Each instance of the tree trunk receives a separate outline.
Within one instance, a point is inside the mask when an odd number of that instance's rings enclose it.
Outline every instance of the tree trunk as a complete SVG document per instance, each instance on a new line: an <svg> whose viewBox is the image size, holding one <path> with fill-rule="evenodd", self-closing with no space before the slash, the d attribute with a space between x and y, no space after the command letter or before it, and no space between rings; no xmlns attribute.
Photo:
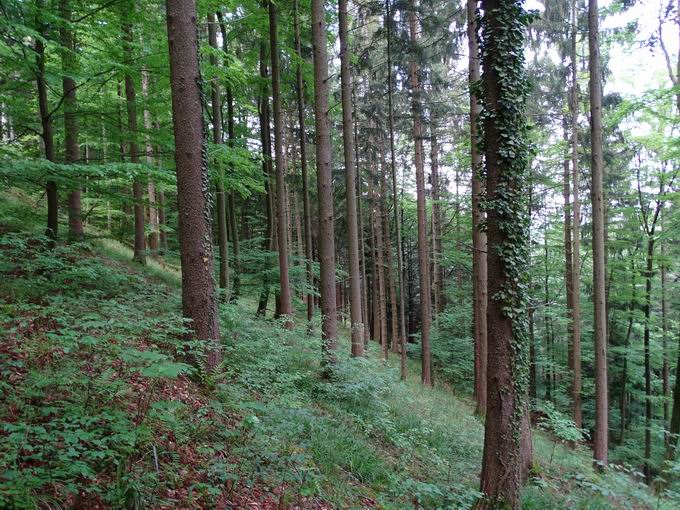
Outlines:
<svg viewBox="0 0 680 510"><path fill-rule="evenodd" d="M335 301L335 246L333 216L333 200L330 133L328 99L328 61L326 25L325 20L324 0L312 0L312 27L315 97L314 111L315 115L317 180L319 227L320 295L320 304L322 319L323 362L328 370L336 361L335 351L337 346L337 325Z"/></svg>
<svg viewBox="0 0 680 510"><path fill-rule="evenodd" d="M403 244L399 212L399 205L397 193L394 124L393 99L393 82L391 53L392 15L390 7L392 0L386 0L386 37L387 49L388 119L390 150L390 159L392 194L392 203L395 227L397 255L397 266L399 282L399 320L400 330L399 339L401 355L400 364L400 371L401 379L405 381L407 374L406 324L405 301L404 268Z"/></svg>
<svg viewBox="0 0 680 510"><path fill-rule="evenodd" d="M653 479L652 458L652 442L651 431L653 415L652 414L652 372L651 363L650 340L651 299L653 268L653 258L655 239L654 241L653 232L648 236L647 243L646 265L645 278L645 293L644 314L645 318L644 327L644 368L645 390L645 416L644 455L645 461L643 469L646 483L650 485Z"/></svg>
<svg viewBox="0 0 680 510"><path fill-rule="evenodd" d="M673 393L673 406L669 430L669 438L666 453L667 459L672 460L676 458L676 449L678 442L678 438L680 434L680 337L679 335L678 348L678 357L676 363L676 372L675 385Z"/></svg>
<svg viewBox="0 0 680 510"><path fill-rule="evenodd" d="M431 114L430 126L431 132L431 150L430 154L431 164L432 208L432 243L433 253L432 257L433 281L434 312L438 314L442 312L444 308L444 295L443 282L444 278L443 269L440 262L442 254L441 224L439 168L438 159L439 148L436 130L436 122L434 118L434 114Z"/></svg>
<svg viewBox="0 0 680 510"><path fill-rule="evenodd" d="M69 0L60 0L60 9L63 23L60 29L60 34L62 49L62 67L64 74L62 81L64 104L64 132L65 164L76 164L79 158L78 135L78 126L76 114L77 105L76 90L76 83L73 77L75 71L76 61L73 33L70 26L72 14ZM69 241L74 242L81 241L84 236L81 212L81 189L77 187L69 192L68 199L68 222L69 226L68 237Z"/></svg>
<svg viewBox="0 0 680 510"><path fill-rule="evenodd" d="M214 265L211 235L209 189L202 110L201 80L198 56L198 44L196 3L192 0L167 0L166 4L175 151L181 265L182 271L182 300L184 316L191 320L190 326L196 338L207 342L207 368L211 370L217 367L221 359L219 343L220 334L213 274Z"/></svg>
<svg viewBox="0 0 680 510"><path fill-rule="evenodd" d="M396 284L394 276L395 269L393 266L393 261L387 198L387 183L386 166L383 156L381 165L380 188L380 214L383 227L385 257L386 283L386 289L388 290L390 303L390 332L391 350L395 353L399 353L399 337L398 324L397 305Z"/></svg>
<svg viewBox="0 0 680 510"><path fill-rule="evenodd" d="M604 206L603 185L602 122L602 96L600 70L598 0L589 0L588 7L589 75L591 146L591 163L592 185L591 194L592 207L593 279L595 378L595 431L593 439L594 447L594 460L601 469L608 465L608 410L607 347L607 326L605 284Z"/></svg>
<svg viewBox="0 0 680 510"><path fill-rule="evenodd" d="M226 199L224 184L224 171L220 168L218 173L216 185L219 261L219 284L221 300L228 301L229 272L228 257L227 222ZM215 145L222 144L222 122L221 93L218 78L212 78L211 83L212 140ZM209 13L207 19L209 45L217 51L217 30L215 14ZM215 54L211 54L209 60L212 67L218 67L218 60Z"/></svg>
<svg viewBox="0 0 680 510"><path fill-rule="evenodd" d="M385 267L384 252L384 239L381 203L383 199L380 189L379 180L384 174L384 169L385 163L383 150L380 151L380 175L377 174L375 167L375 161L372 162L371 169L371 179L372 187L371 200L372 220L375 226L374 230L375 234L375 261L377 269L378 295L377 294L378 305L377 309L379 313L379 339L382 350L383 358L387 361L389 353L389 343L387 329L387 305Z"/></svg>
<svg viewBox="0 0 680 510"><path fill-rule="evenodd" d="M347 233L349 268L349 291L351 343L351 356L363 356L363 323L361 309L361 290L356 193L356 171L354 157L353 122L352 118L350 60L348 44L348 0L338 0L341 73L341 90L342 112L343 140L345 171Z"/></svg>
<svg viewBox="0 0 680 510"><path fill-rule="evenodd" d="M409 29L412 52L409 72L412 96L411 108L413 117L413 134L415 149L414 155L416 172L418 239L420 296L421 334L422 362L422 371L421 378L424 385L432 385L430 344L429 335L431 310L430 303L429 261L428 252L426 198L423 155L423 135L420 98L421 88L418 73L418 62L415 50L418 42L416 13L412 9L408 14Z"/></svg>
<svg viewBox="0 0 680 510"><path fill-rule="evenodd" d="M527 297L524 283L529 255L528 178L529 165L524 112L526 81L524 73L524 22L519 18L523 12L521 0L482 0L481 38L484 42L483 57L484 146L486 151L488 264L488 290L491 297L488 302L488 334L487 398L484 449L480 489L486 496L477 506L481 509L521 509L520 488L531 460L531 443L527 401L529 377L529 341L527 327Z"/></svg>
<svg viewBox="0 0 680 510"><path fill-rule="evenodd" d="M135 177L133 181L134 223L134 246L133 261L143 264L146 264L145 245L145 229L144 220L143 187L139 178ZM134 80L128 68L125 73L125 89L128 123L128 133L129 139L128 144L130 163L139 164L139 152L136 138L138 134L137 123L136 93ZM126 65L131 65L133 60L132 49L133 37L132 28L128 20L126 17L122 28L124 36L124 52ZM134 9L134 3L130 1L129 5L122 7L131 13ZM124 17L129 15L123 13Z"/></svg>
<svg viewBox="0 0 680 510"><path fill-rule="evenodd" d="M307 284L310 290L314 288L311 212L309 193L307 156L306 145L305 108L304 85L301 61L296 65L296 88L299 130L299 138L302 180L303 208L305 235L305 251ZM295 50L298 57L302 61L300 34L299 7L298 0L294 0L294 16ZM314 313L314 296L310 293L307 300L307 319L310 329Z"/></svg>
<svg viewBox="0 0 680 510"><path fill-rule="evenodd" d="M571 392L572 402L572 418L577 427L582 428L582 395L581 346L580 276L581 272L580 249L580 224L581 220L580 207L580 184L578 126L578 102L577 59L576 47L577 39L577 7L576 0L572 0L571 39L571 86L570 99L571 143L571 160L573 195L572 217L572 289L571 334L572 338L571 353L572 357L571 364L573 375Z"/></svg>
<svg viewBox="0 0 680 510"><path fill-rule="evenodd" d="M149 205L148 213L150 232L148 238L149 250L153 257L158 257L159 247L159 225L158 210L156 204L156 191L154 183L150 179L147 189ZM153 163L153 148L151 144L150 133L153 127L150 112L147 105L149 95L148 92L148 86L149 78L147 69L142 69L142 92L144 99L143 121L146 133L145 138L145 143L146 161L150 167Z"/></svg>
<svg viewBox="0 0 680 510"><path fill-rule="evenodd" d="M660 268L662 331L662 389L664 401L663 402L663 428L667 431L669 423L669 371L668 348L668 333L669 329L668 316L667 281L667 271L665 253L665 244L661 244L661 261ZM664 433L665 444L668 444L668 434Z"/></svg>
<svg viewBox="0 0 680 510"><path fill-rule="evenodd" d="M633 296L629 308L629 317L627 331L624 346L624 356L622 369L619 408L620 406L620 421L619 442L623 444L626 426L627 402L628 354L634 319L634 312L636 299L635 296L635 280L633 275L632 282L632 286ZM634 264L631 264L631 274L634 275Z"/></svg>
<svg viewBox="0 0 680 510"><path fill-rule="evenodd" d="M365 348L367 344L370 336L370 328L368 300L368 283L366 271L365 240L364 218L362 209L363 195L363 191L362 180L359 162L358 135L358 131L356 117L356 102L353 88L353 107L355 112L354 133L355 164L356 168L357 178L356 186L357 190L357 209L359 225L360 256L361 274L362 306L362 321L364 325L364 331L363 342Z"/></svg>
<svg viewBox="0 0 680 510"><path fill-rule="evenodd" d="M260 129L260 138L262 150L262 168L265 179L265 211L267 222L267 229L263 246L266 252L264 256L262 286L258 304L257 315L265 316L268 303L270 288L269 275L270 255L275 249L276 236L274 235L275 223L273 193L271 178L273 171L271 153L271 144L269 110L269 96L266 83L268 79L268 71L266 63L266 44L263 40L260 44L260 76L263 83L260 93L259 106L258 110Z"/></svg>
<svg viewBox="0 0 680 510"><path fill-rule="evenodd" d="M39 108L42 132L41 133L46 159L51 162L55 162L55 152L52 120L49 108L45 66L45 47L42 39L37 38L35 43L36 63L36 77ZM56 182L49 179L46 184L47 208L47 226L45 234L51 241L50 245L54 246L58 237L58 190ZM39 21L38 30L44 38L47 30L45 25ZM45 9L44 0L38 0L38 9Z"/></svg>
<svg viewBox="0 0 680 510"><path fill-rule="evenodd" d="M482 156L478 148L479 135L478 130L479 106L473 85L480 81L480 67L476 20L476 0L467 0L467 31L469 58L470 122L471 190L472 197L473 289L473 328L475 361L474 368L474 394L477 402L476 414L484 415L486 411L487 391L487 237L482 228L484 217L481 204L484 191Z"/></svg>
<svg viewBox="0 0 680 510"><path fill-rule="evenodd" d="M240 275L241 271L240 248L240 242L239 235L236 224L235 201L235 194L232 192L227 194L227 230L231 232L231 239L234 263L233 288L230 298L232 301L236 301L240 295L241 283ZM234 111L233 94L231 86L228 82L226 88L227 114L227 126L228 144L230 148L235 147L235 138ZM228 55L228 36L222 14L218 11L216 14L220 27L222 38L222 48L225 55Z"/></svg>
<svg viewBox="0 0 680 510"><path fill-rule="evenodd" d="M162 191L158 191L158 207L159 219L160 239L159 254L163 254L167 253L168 249L167 232L166 228L167 226L166 214L165 193Z"/></svg>
<svg viewBox="0 0 680 510"><path fill-rule="evenodd" d="M272 94L274 125L274 137L276 176L276 202L278 253L279 266L280 302L280 314L286 317L286 329L293 329L293 313L290 288L289 271L288 236L288 225L286 207L285 175L286 171L283 153L283 131L281 105L279 55L276 3L270 0L268 3L272 86Z"/></svg>

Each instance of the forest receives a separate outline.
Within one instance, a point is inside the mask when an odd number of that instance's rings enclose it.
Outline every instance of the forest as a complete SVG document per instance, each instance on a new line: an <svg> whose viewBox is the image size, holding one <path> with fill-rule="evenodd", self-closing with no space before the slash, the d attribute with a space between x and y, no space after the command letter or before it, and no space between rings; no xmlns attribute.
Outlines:
<svg viewBox="0 0 680 510"><path fill-rule="evenodd" d="M83 509L473 509L477 510L620 509L673 510L680 506L680 0L336 0L0 0L0 509Z"/></svg>

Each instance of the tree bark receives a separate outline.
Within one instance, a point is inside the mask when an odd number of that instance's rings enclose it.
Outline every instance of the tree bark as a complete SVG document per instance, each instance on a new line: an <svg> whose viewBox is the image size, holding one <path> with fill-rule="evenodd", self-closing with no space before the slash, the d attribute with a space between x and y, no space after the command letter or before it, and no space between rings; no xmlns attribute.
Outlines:
<svg viewBox="0 0 680 510"><path fill-rule="evenodd" d="M306 148L305 103L304 81L302 71L302 59L300 35L299 4L298 0L294 0L294 27L295 49L297 56L300 60L296 66L296 87L299 133L299 139L302 181L303 209L305 236L305 251L307 284L310 290L314 288L311 211L309 193L307 153ZM314 296L309 292L307 300L307 319L310 329L314 314Z"/></svg>
<svg viewBox="0 0 680 510"><path fill-rule="evenodd" d="M363 323L361 309L361 290L356 193L356 169L354 159L353 121L352 117L350 61L348 42L348 0L338 0L341 73L341 88L343 143L345 170L348 256L349 262L349 293L351 342L351 353L354 357L363 355Z"/></svg>
<svg viewBox="0 0 680 510"><path fill-rule="evenodd" d="M416 172L418 237L421 329L422 367L421 379L424 385L432 386L430 342L429 335L431 314L430 295L429 263L427 233L427 219L423 154L423 137L420 96L421 90L417 57L415 50L418 43L416 11L410 10L408 14L408 20L412 55L409 70L412 97L411 106L413 118L413 134L415 149L414 155Z"/></svg>
<svg viewBox="0 0 680 510"><path fill-rule="evenodd" d="M653 231L648 235L647 246L645 280L645 293L644 314L645 318L643 339L644 351L645 406L644 457L645 461L643 470L646 482L649 486L653 480L652 451L652 444L651 431L653 415L652 414L652 376L650 342L651 302L652 281L653 271L654 237Z"/></svg>
<svg viewBox="0 0 680 510"><path fill-rule="evenodd" d="M276 179L276 203L277 229L279 272L279 282L280 314L286 317L285 325L287 329L293 329L293 313L290 288L288 242L288 223L287 219L285 175L286 171L283 153L283 131L281 105L279 55L276 2L269 0L268 4L272 87L272 95L274 126L274 136Z"/></svg>
<svg viewBox="0 0 680 510"><path fill-rule="evenodd" d="M153 181L150 179L147 187L148 198L149 204L148 213L150 232L148 238L148 242L149 250L153 257L157 257L159 250L159 225L158 210L156 204L156 190ZM145 151L147 164L151 166L153 163L153 149L150 135L153 125L150 112L147 104L149 95L148 92L149 78L147 69L142 69L142 92L144 99L143 119L145 132Z"/></svg>
<svg viewBox="0 0 680 510"><path fill-rule="evenodd" d="M486 497L478 505L478 509L521 509L520 488L531 460L531 432L528 424L529 338L527 327L527 299L524 281L528 263L529 219L526 196L528 189L528 160L524 124L524 98L513 87L524 81L523 27L511 15L519 16L522 10L522 0L482 0L481 36L484 42L483 63L484 144L486 155L488 266L488 319L487 405L486 410L484 450L480 488ZM508 39L507 32L513 29L518 32L516 39Z"/></svg>
<svg viewBox="0 0 680 510"><path fill-rule="evenodd" d="M397 256L397 267L399 282L399 341L401 354L400 365L401 380L405 380L407 376L406 322L405 303L404 267L403 242L399 214L400 210L397 193L396 163L395 150L393 95L392 52L392 23L391 0L385 0L386 8L386 33L388 102L388 122L390 149L390 161L392 192L392 203L395 227Z"/></svg>
<svg viewBox="0 0 680 510"><path fill-rule="evenodd" d="M41 135L46 159L51 162L55 162L55 153L52 118L49 109L48 94L45 67L45 48L42 39L37 38L35 43L36 63L36 78L39 108L42 131ZM49 179L46 183L47 209L47 226L45 234L50 240L50 247L54 246L58 237L58 190L57 183ZM47 27L38 19L38 30L42 36L46 38ZM37 4L39 11L45 8L45 0L38 0Z"/></svg>
<svg viewBox="0 0 680 510"><path fill-rule="evenodd" d="M217 206L218 239L219 259L219 284L221 300L228 301L229 270L228 259L227 222L226 199L224 184L224 171L220 167L216 184ZM222 122L221 93L218 78L212 78L211 83L212 140L215 145L222 145ZM209 13L207 17L209 45L217 51L218 46L217 39L217 30L215 14ZM218 67L218 60L215 54L211 54L209 59L210 65L214 67Z"/></svg>
<svg viewBox="0 0 680 510"><path fill-rule="evenodd" d="M434 312L438 314L442 312L444 308L444 278L443 269L440 261L442 254L440 194L439 165L438 160L439 148L436 130L436 121L433 114L431 114L430 124L431 134L431 150L430 154L431 166L432 208L432 244L433 252L432 257Z"/></svg>
<svg viewBox="0 0 680 510"><path fill-rule="evenodd" d="M77 105L76 88L76 83L73 77L76 63L74 39L71 27L72 14L69 0L60 0L60 9L63 22L60 28L60 34L62 49L62 67L64 74L62 81L64 104L64 132L65 164L76 164L79 158L78 135L78 126L76 114ZM81 212L81 189L77 187L69 192L68 199L68 223L69 227L68 238L70 242L77 242L82 240L84 236Z"/></svg>
<svg viewBox="0 0 680 510"><path fill-rule="evenodd" d="M327 370L336 363L337 327L335 296L335 241L334 236L330 130L328 102L328 60L324 0L312 0L312 27L315 97L316 158L317 170L317 192L319 224L318 232L320 271L320 305L322 317L322 340L323 362Z"/></svg>
<svg viewBox="0 0 680 510"><path fill-rule="evenodd" d="M214 264L211 235L209 189L202 110L201 80L198 56L198 44L196 3L192 0L167 0L166 4L175 152L181 266L182 270L182 300L184 316L192 321L190 325L196 338L205 341L207 354L206 363L209 370L216 368L221 359L219 340L220 336L213 273Z"/></svg>
<svg viewBox="0 0 680 510"><path fill-rule="evenodd" d="M580 277L581 273L580 248L580 224L581 220L580 205L580 181L578 127L578 105L577 56L576 50L577 36L577 7L576 0L572 0L571 15L571 87L569 104L570 108L571 134L571 163L573 192L572 219L572 289L571 334L572 338L571 355L571 365L573 373L571 393L572 401L572 418L577 427L582 428L582 394L581 341Z"/></svg>
<svg viewBox="0 0 680 510"><path fill-rule="evenodd" d="M602 469L608 465L608 408L607 347L607 325L605 283L604 205L603 182L602 121L602 99L600 65L598 6L598 0L589 0L588 9L589 75L591 146L591 199L592 205L593 283L595 374L595 429L593 441L595 463Z"/></svg>
<svg viewBox="0 0 680 510"><path fill-rule="evenodd" d="M473 276L473 328L475 360L474 369L474 393L477 404L475 414L484 415L486 411L487 393L487 237L482 228L484 218L481 203L484 192L484 184L482 174L483 159L478 147L479 135L478 131L479 113L479 104L473 86L480 81L480 64L476 20L476 0L467 0L467 29L469 60L468 67L469 75L468 82L470 89L470 138L472 210Z"/></svg>
<svg viewBox="0 0 680 510"><path fill-rule="evenodd" d="M143 186L139 178L135 177L133 181L134 223L134 246L133 261L143 264L146 264L146 253L143 195ZM128 68L125 73L125 89L128 123L128 133L129 139L128 144L130 163L139 164L139 152L136 138L138 134L137 123L136 93L134 80ZM131 65L133 60L132 49L133 36L132 27L127 18L128 14L124 13L123 33L124 37L124 53L127 66ZM122 7L128 12L133 12L134 8L133 1Z"/></svg>

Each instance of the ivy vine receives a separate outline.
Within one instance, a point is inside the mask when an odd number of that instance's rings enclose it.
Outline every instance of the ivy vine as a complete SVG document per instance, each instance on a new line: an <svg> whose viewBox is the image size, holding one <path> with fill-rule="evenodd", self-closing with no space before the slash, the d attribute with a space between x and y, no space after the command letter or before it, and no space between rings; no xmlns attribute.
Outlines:
<svg viewBox="0 0 680 510"><path fill-rule="evenodd" d="M527 26L537 18L537 12L523 9L523 0L497 0L483 3L484 13L477 11L477 25L480 29L479 45L484 77L491 73L497 87L495 101L491 102L483 78L475 85L482 107L479 119L480 136L478 145L481 152L485 152L484 131L496 133L494 144L497 149L498 162L502 170L494 196L485 195L484 209L495 212L498 219L498 227L505 239L495 248L502 261L505 274L503 287L491 298L501 303L502 312L512 321L512 342L513 354L510 364L516 394L519 399L515 406L516 436L512 439L519 441L525 397L528 393L529 369L528 308L529 212L529 164L533 150L528 137L530 128L525 115L525 106L530 88L525 72L524 46Z"/></svg>

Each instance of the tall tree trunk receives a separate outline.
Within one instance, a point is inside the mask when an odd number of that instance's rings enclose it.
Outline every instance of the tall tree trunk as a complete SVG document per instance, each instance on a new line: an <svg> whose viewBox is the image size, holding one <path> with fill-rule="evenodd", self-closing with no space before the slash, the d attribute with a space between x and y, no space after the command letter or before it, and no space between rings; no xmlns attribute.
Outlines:
<svg viewBox="0 0 680 510"><path fill-rule="evenodd" d="M260 93L258 112L260 128L260 138L262 149L262 168L265 179L265 211L267 223L267 229L263 246L266 252L264 256L262 285L258 305L257 314L262 316L266 314L270 291L269 270L271 252L275 250L275 220L272 181L271 177L273 172L272 164L268 88L266 84L269 75L266 63L266 44L264 40L260 44L260 76L263 83Z"/></svg>
<svg viewBox="0 0 680 510"><path fill-rule="evenodd" d="M361 290L356 193L356 171L354 157L353 122L352 118L350 60L348 41L348 0L338 0L341 73L341 89L343 140L345 171L348 255L349 263L349 291L351 343L351 356L363 356L363 323L361 309Z"/></svg>
<svg viewBox="0 0 680 510"><path fill-rule="evenodd" d="M55 153L52 118L49 109L48 94L45 67L45 48L42 38L37 38L35 43L36 63L36 77L39 108L42 132L41 133L46 159L51 162L55 162ZM51 246L55 246L58 235L58 190L57 183L49 179L46 183L47 207L47 226L45 234L51 241ZM42 36L46 38L47 27L38 19L38 30ZM45 8L45 0L38 0L37 4L39 11Z"/></svg>
<svg viewBox="0 0 680 510"><path fill-rule="evenodd" d="M529 253L528 174L529 163L524 112L527 85L524 73L524 27L522 0L482 0L481 38L484 42L482 57L483 70L484 146L486 151L488 264L488 290L491 297L488 302L488 335L487 398L483 461L480 487L486 498L477 505L481 509L517 509L521 508L520 487L531 459L531 443L527 401L529 377L529 343L527 327L527 299L525 283Z"/></svg>
<svg viewBox="0 0 680 510"><path fill-rule="evenodd" d="M623 444L626 426L627 402L628 368L628 351L633 327L636 299L635 295L634 258L631 264L632 286L632 298L629 307L629 315L627 331L624 346L624 356L622 368L619 409L620 411L620 419L619 442Z"/></svg>
<svg viewBox="0 0 680 510"><path fill-rule="evenodd" d="M482 228L484 217L481 204L484 188L482 173L482 155L478 148L479 136L478 131L479 105L474 86L480 81L480 61L477 37L476 14L477 0L467 0L467 31L469 58L468 69L469 73L468 84L470 88L470 141L472 212L473 305L474 367L474 392L477 404L476 413L482 415L486 413L487 390L487 237Z"/></svg>
<svg viewBox="0 0 680 510"><path fill-rule="evenodd" d="M233 288L230 299L235 302L240 295L241 283L240 275L241 271L240 244L239 235L236 224L235 202L236 198L235 193L232 192L227 195L227 213L228 231L231 231L231 239L234 263ZM233 94L231 85L227 82L226 89L227 113L227 126L228 144L230 148L234 148L236 143L235 130L235 120ZM228 35L222 14L219 10L216 14L220 27L222 38L222 48L225 55L228 55Z"/></svg>
<svg viewBox="0 0 680 510"><path fill-rule="evenodd" d="M416 12L412 9L408 13L409 30L411 46L410 79L412 98L411 108L413 117L413 134L415 149L414 155L416 172L418 236L418 248L420 292L421 336L422 360L422 371L421 378L424 385L432 385L430 342L429 336L431 313L430 299L429 264L427 233L427 222L426 199L423 154L423 134L420 95L421 91L416 47L418 43Z"/></svg>
<svg viewBox="0 0 680 510"><path fill-rule="evenodd" d="M158 210L156 204L156 189L153 181L149 180L147 189L149 205L148 214L150 231L148 239L149 250L153 257L157 257L159 253L159 225ZM142 69L142 92L144 99L143 119L145 132L145 144L146 162L150 167L153 163L153 148L150 135L153 125L151 118L151 113L148 108L148 102L149 92L148 94L149 79L148 70Z"/></svg>
<svg viewBox="0 0 680 510"><path fill-rule="evenodd" d="M356 186L357 190L357 209L359 225L360 256L361 274L362 306L362 321L364 325L364 334L363 339L364 347L366 346L370 337L370 329L368 298L368 283L366 269L365 240L364 217L362 209L363 197L363 181L361 177L358 143L358 135L356 101L353 88L352 94L353 98L353 107L355 112L354 133L355 164L356 168L357 178Z"/></svg>
<svg viewBox="0 0 680 510"><path fill-rule="evenodd" d="M433 114L431 114L431 154L430 152L431 166L432 204L432 239L433 255L432 259L433 273L433 281L434 311L437 315L442 312L444 308L444 288L443 290L444 278L443 269L440 261L442 254L440 192L439 168L438 159L439 148L436 130L436 121Z"/></svg>
<svg viewBox="0 0 680 510"><path fill-rule="evenodd" d="M291 297L289 272L288 235L288 225L286 207L285 175L286 171L283 153L283 131L281 105L279 55L276 3L270 0L268 3L272 86L272 94L274 125L274 136L276 179L276 201L277 229L279 272L279 282L280 314L286 317L286 327L291 330L293 326L293 313Z"/></svg>
<svg viewBox="0 0 680 510"><path fill-rule="evenodd" d="M667 277L667 270L665 254L665 244L661 244L661 251L660 277L661 289L661 304L662 326L662 389L664 401L663 402L663 429L668 430L670 412L669 403L669 371L668 348L668 333L669 329L668 316ZM668 434L664 433L665 444L668 444Z"/></svg>
<svg viewBox="0 0 680 510"><path fill-rule="evenodd" d="M671 419L669 429L669 438L666 453L666 458L672 460L676 458L677 450L678 438L680 434L680 335L678 338L678 355L676 363L676 369L675 386L673 392L673 405Z"/></svg>
<svg viewBox="0 0 680 510"><path fill-rule="evenodd" d="M406 324L405 301L404 267L403 243L399 211L400 211L397 192L396 163L395 150L393 99L392 49L392 23L391 0L385 0L386 8L386 17L387 69L388 75L387 79L388 91L388 122L390 149L390 161L392 192L392 203L395 227L397 264L399 282L399 339L401 355L400 364L400 371L401 379L405 380L407 375Z"/></svg>
<svg viewBox="0 0 680 510"><path fill-rule="evenodd" d="M655 241L651 232L647 239L646 269L645 274L645 291L644 314L645 318L644 327L644 368L645 390L645 414L644 455L645 461L643 469L646 483L650 485L653 479L652 458L652 443L651 430L653 417L652 412L652 376L650 342L651 299L653 268L653 258Z"/></svg>
<svg viewBox="0 0 680 510"><path fill-rule="evenodd" d="M335 351L337 347L337 325L335 299L335 241L334 236L330 130L328 102L328 60L324 0L312 0L312 27L315 97L314 109L315 113L317 181L319 228L318 227L320 272L320 305L322 317L322 337L323 361L328 370L336 361Z"/></svg>
<svg viewBox="0 0 680 510"><path fill-rule="evenodd" d="M310 289L314 289L311 211L309 194L307 154L306 148L305 106L304 83L302 69L302 59L300 35L299 4L298 0L294 0L294 16L295 50L300 61L296 67L296 87L299 133L299 138L302 180L303 208L305 235L305 249L307 285ZM314 296L310 293L307 300L307 319L310 329L314 313Z"/></svg>
<svg viewBox="0 0 680 510"><path fill-rule="evenodd" d="M580 207L580 184L578 126L578 109L577 55L576 51L577 37L577 5L576 0L572 0L571 11L571 87L569 104L570 108L571 134L571 163L573 192L572 219L572 289L571 334L572 338L571 353L571 365L573 372L571 393L572 401L572 418L577 427L582 428L582 395L581 346L580 276L581 272L580 249L580 224L581 220Z"/></svg>
<svg viewBox="0 0 680 510"><path fill-rule="evenodd" d="M165 193L162 191L158 191L158 209L159 219L160 239L159 254L163 254L167 253L168 249L167 232L166 208Z"/></svg>
<svg viewBox="0 0 680 510"><path fill-rule="evenodd" d="M216 186L217 204L218 240L219 256L219 277L220 299L228 301L229 270L227 230L226 196L224 186L224 171L220 168L217 178ZM212 140L215 145L222 144L222 122L221 93L218 78L214 77L211 81ZM216 50L218 49L217 38L217 27L215 14L209 13L207 19L209 45ZM209 59L211 66L217 67L219 62L214 52Z"/></svg>
<svg viewBox="0 0 680 510"><path fill-rule="evenodd" d="M605 468L608 463L608 410L607 325L605 283L604 207L603 184L602 125L602 97L600 67L598 6L598 0L589 0L588 8L589 75L591 146L591 197L592 205L593 283L595 374L595 431L593 439L594 459L599 468Z"/></svg>
<svg viewBox="0 0 680 510"><path fill-rule="evenodd" d="M198 44L196 3L192 0L167 0L166 4L175 151L181 265L182 271L182 300L184 316L191 320L190 326L196 338L206 341L207 365L209 370L216 368L221 359L219 343L220 334L213 274L214 263L211 237L209 189L202 110L201 80L198 56Z"/></svg>
<svg viewBox="0 0 680 510"><path fill-rule="evenodd" d="M146 256L143 193L143 186L139 178L135 177L133 181L134 223L134 246L133 261L143 264L146 264ZM138 132L137 125L136 93L134 79L128 68L125 73L125 91L128 121L129 151L130 163L139 164L139 153L137 141ZM133 37L132 26L127 18L128 14L124 13L123 33L124 37L124 53L127 66L131 66L133 59L132 49ZM122 7L128 12L134 12L134 1Z"/></svg>
<svg viewBox="0 0 680 510"><path fill-rule="evenodd" d="M64 130L65 164L76 164L79 158L78 135L78 126L76 114L77 105L76 90L76 83L73 77L75 70L76 63L74 39L71 27L72 14L69 0L60 0L60 9L63 23L60 29L60 34L62 49L62 67L64 74L62 81L64 104ZM81 189L77 187L69 192L68 199L68 222L69 226L68 237L69 241L74 242L81 241L84 236L81 212Z"/></svg>
<svg viewBox="0 0 680 510"><path fill-rule="evenodd" d="M383 178L385 162L384 153L381 149L380 154L380 175L376 171L376 162L373 161L371 167L371 175L372 189L371 198L372 220L375 226L374 230L375 234L375 261L377 269L378 293L377 298L378 302L379 324L379 338L382 349L383 358L387 361L389 353L389 344L387 328L387 302L384 251L384 237L381 204L383 199L379 182Z"/></svg>
<svg viewBox="0 0 680 510"><path fill-rule="evenodd" d="M393 260L389 216L389 209L387 205L387 183L386 166L383 156L381 165L380 188L380 206L381 220L383 224L384 247L385 253L385 270L386 290L388 291L390 303L390 332L391 350L395 353L399 353L399 338L397 306L396 284L394 276L395 269L393 266Z"/></svg>

